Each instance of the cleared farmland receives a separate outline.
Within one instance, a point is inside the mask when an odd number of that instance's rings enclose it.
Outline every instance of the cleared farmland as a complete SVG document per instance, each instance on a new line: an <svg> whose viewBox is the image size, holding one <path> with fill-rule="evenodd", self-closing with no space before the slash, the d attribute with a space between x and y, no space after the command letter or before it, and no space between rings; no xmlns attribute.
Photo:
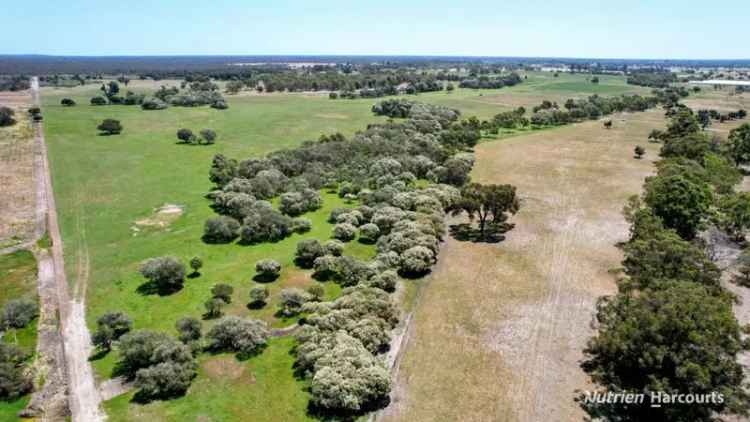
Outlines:
<svg viewBox="0 0 750 422"><path fill-rule="evenodd" d="M598 296L614 292L614 278L607 270L618 266L621 256L614 243L626 239L628 227L620 212L628 196L639 193L643 179L653 170L652 163L658 152L658 145L646 143L649 131L664 126L663 111L614 116L614 127L608 131L595 121L484 144L478 147L473 179L482 183L509 183L517 186L523 200L521 211L511 221L517 225L500 244L461 242L450 237L441 252L441 258L416 308L413 334L401 365L395 401L383 420L460 420L483 421L580 420L583 415L574 401L575 390L587 387L586 375L578 368L584 345L591 334L590 324ZM643 160L633 159L633 148L638 143L648 150Z"/></svg>

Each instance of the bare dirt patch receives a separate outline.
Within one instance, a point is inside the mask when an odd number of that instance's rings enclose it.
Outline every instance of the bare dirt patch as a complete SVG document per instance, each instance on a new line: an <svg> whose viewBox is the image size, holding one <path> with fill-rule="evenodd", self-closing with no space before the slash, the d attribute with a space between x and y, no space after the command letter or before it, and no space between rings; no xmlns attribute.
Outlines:
<svg viewBox="0 0 750 422"><path fill-rule="evenodd" d="M314 116L325 119L347 120L351 117L343 114L333 113L321 113Z"/></svg>
<svg viewBox="0 0 750 422"><path fill-rule="evenodd" d="M145 218L135 221L131 228L131 232L135 235L143 229L149 228L152 229L165 229L180 217L183 213L183 206L172 204L165 204L154 210L152 214Z"/></svg>
<svg viewBox="0 0 750 422"><path fill-rule="evenodd" d="M209 360L202 364L203 369L211 380L232 381L243 379L247 382L251 383L255 383L255 378L252 376L246 376L246 367L233 356L221 356Z"/></svg>
<svg viewBox="0 0 750 422"><path fill-rule="evenodd" d="M646 142L649 131L664 126L663 111L614 116L615 128L606 131L600 122L590 122L479 145L473 179L483 183L510 183L516 185L523 199L522 209L512 221L517 225L500 244L462 242L449 238L442 249L439 262L415 311L414 332L400 368L394 400L397 410L383 420L556 421L582 420L583 414L574 402L575 390L587 387L587 376L579 369L583 346L592 333L590 326L598 297L615 291L614 279L606 270L618 266L622 255L613 244L626 238L628 226L619 213L628 196L639 192L644 178L651 173L659 146ZM646 158L638 161L631 156L636 143L647 148Z"/></svg>

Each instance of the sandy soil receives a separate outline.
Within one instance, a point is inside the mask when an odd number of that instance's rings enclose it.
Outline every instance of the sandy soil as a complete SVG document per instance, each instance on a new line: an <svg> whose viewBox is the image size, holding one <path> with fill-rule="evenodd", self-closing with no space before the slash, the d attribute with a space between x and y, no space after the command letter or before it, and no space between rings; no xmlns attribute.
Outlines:
<svg viewBox="0 0 750 422"><path fill-rule="evenodd" d="M592 333L590 326L597 297L615 292L614 280L607 270L618 266L622 256L614 244L626 239L628 227L620 212L628 196L639 192L644 178L652 172L652 159L656 158L658 146L645 141L651 129L665 125L661 111L615 116L613 130L604 129L601 122L587 122L553 130L479 145L473 179L483 183L510 183L516 185L523 200L523 208L513 220L516 226L500 244L477 244L449 239L415 313L415 332L401 364L393 407L397 408L383 420L542 421L582 420L583 414L574 401L576 390L587 387L587 376L579 369L583 346ZM636 143L647 147L646 159L634 160L631 154Z"/></svg>

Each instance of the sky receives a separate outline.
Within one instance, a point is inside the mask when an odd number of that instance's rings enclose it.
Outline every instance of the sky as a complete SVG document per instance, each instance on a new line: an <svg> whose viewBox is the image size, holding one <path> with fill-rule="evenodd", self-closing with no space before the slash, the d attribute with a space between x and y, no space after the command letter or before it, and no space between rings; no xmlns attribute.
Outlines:
<svg viewBox="0 0 750 422"><path fill-rule="evenodd" d="M315 1L267 0L124 0L115 2L104 0L37 0L31 3L7 0L0 8L0 54L103 55L436 55L670 59L750 59L750 24L750 0L727 0L717 3L691 0L611 1L575 0L560 1L515 0L447 1L439 0Z"/></svg>

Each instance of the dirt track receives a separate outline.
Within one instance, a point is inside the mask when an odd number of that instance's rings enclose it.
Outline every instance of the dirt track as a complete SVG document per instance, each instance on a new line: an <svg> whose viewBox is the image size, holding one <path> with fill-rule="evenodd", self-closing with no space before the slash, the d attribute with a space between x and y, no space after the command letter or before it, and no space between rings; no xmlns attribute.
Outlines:
<svg viewBox="0 0 750 422"><path fill-rule="evenodd" d="M44 197L47 208L47 230L52 243L51 252L52 264L60 311L60 323L62 331L64 351L69 383L69 406L74 422L91 422L104 420L104 415L100 408L100 396L95 383L91 366L88 360L91 353L91 344L90 335L85 322L84 305L82 300L75 300L70 298L67 279L64 268L63 245L60 233L48 157L42 125L37 123L36 130L37 141L42 147L44 173ZM38 78L33 78L32 83L32 94L35 104L39 104L39 91Z"/></svg>

